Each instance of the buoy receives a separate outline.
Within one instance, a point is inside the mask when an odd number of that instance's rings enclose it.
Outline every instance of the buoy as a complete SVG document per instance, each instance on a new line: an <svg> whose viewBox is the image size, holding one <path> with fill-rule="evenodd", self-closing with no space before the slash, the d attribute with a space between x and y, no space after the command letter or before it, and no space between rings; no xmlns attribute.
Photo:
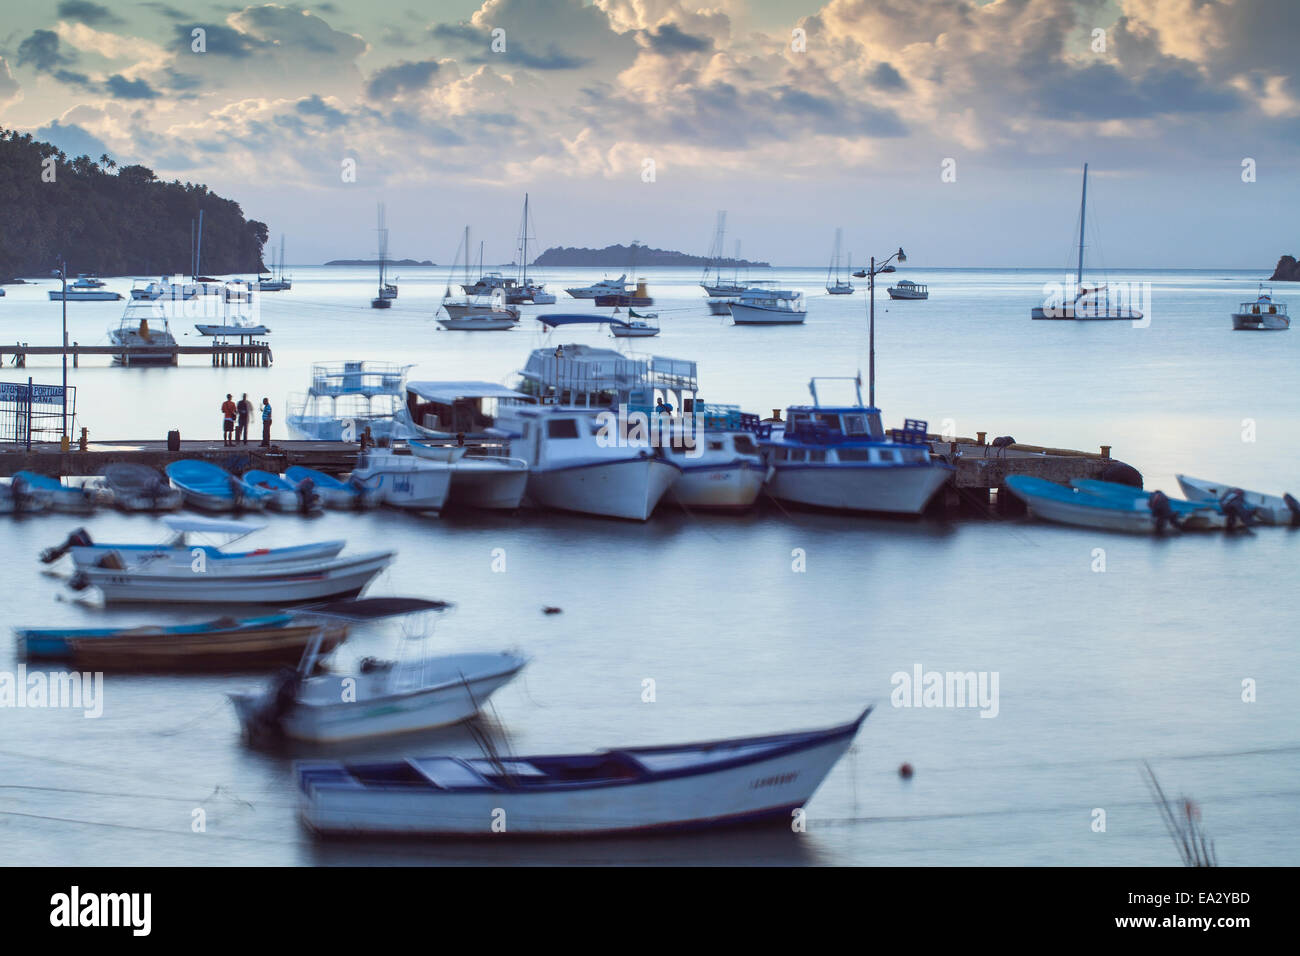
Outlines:
<svg viewBox="0 0 1300 956"><path fill-rule="evenodd" d="M548 615L552 615L562 613L562 609L558 607L550 606L545 606L543 609L543 613Z"/></svg>
<svg viewBox="0 0 1300 956"><path fill-rule="evenodd" d="M899 776L904 779L911 779L914 773L914 769L910 763L905 762L900 765L898 770Z"/></svg>

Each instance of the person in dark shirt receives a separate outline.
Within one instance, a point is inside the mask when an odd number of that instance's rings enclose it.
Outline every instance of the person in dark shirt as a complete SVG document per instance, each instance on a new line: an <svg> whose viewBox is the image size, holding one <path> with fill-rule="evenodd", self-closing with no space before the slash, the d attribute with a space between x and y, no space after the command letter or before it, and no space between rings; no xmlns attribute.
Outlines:
<svg viewBox="0 0 1300 956"><path fill-rule="evenodd" d="M245 392L237 405L237 420L235 434L235 441L247 445L250 420L253 408Z"/></svg>
<svg viewBox="0 0 1300 956"><path fill-rule="evenodd" d="M262 402L261 413L263 429L261 447L271 447L270 433L272 422L272 409L268 398L264 397Z"/></svg>

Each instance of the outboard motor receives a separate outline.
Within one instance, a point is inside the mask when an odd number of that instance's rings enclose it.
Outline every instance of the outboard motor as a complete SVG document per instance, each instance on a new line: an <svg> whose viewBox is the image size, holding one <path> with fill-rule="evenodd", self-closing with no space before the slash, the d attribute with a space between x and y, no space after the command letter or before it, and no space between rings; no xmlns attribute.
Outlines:
<svg viewBox="0 0 1300 956"><path fill-rule="evenodd" d="M155 478L148 481L145 485L142 490L143 495L147 498L152 509L157 509L165 491L167 486L160 480Z"/></svg>
<svg viewBox="0 0 1300 956"><path fill-rule="evenodd" d="M11 492L14 504L14 512L18 513L27 510L34 497L31 492L28 482L20 476L15 476L11 483Z"/></svg>
<svg viewBox="0 0 1300 956"><path fill-rule="evenodd" d="M1168 498L1162 491L1157 490L1152 492L1148 500L1148 506L1155 518L1157 533L1163 533L1166 524L1170 525L1177 530L1182 531L1181 520L1174 510Z"/></svg>
<svg viewBox="0 0 1300 956"><path fill-rule="evenodd" d="M311 478L304 478L295 489L297 496L300 513L308 513L316 508L319 498L315 491L315 485Z"/></svg>
<svg viewBox="0 0 1300 956"><path fill-rule="evenodd" d="M231 475L229 480L230 488L233 498L234 510L237 512L244 510L246 506L246 499L244 483L238 477Z"/></svg>
<svg viewBox="0 0 1300 956"><path fill-rule="evenodd" d="M61 545L44 549L41 553L40 560L46 564L53 563L69 552L73 546L91 547L93 543L89 534L84 528L76 528Z"/></svg>
<svg viewBox="0 0 1300 956"><path fill-rule="evenodd" d="M1291 518L1290 525L1293 527L1300 527L1300 501L1288 493L1284 493L1283 500L1287 507L1291 513Z"/></svg>
<svg viewBox="0 0 1300 956"><path fill-rule="evenodd" d="M1233 488L1226 492L1219 501L1220 507L1227 518L1226 531L1232 531L1238 522L1244 528L1249 528L1256 520L1253 509L1246 504L1244 491L1239 488Z"/></svg>
<svg viewBox="0 0 1300 956"><path fill-rule="evenodd" d="M362 510L365 506L366 494L367 490L364 484L354 476L350 476L348 483L348 487L355 492L353 499L353 506L355 510Z"/></svg>
<svg viewBox="0 0 1300 956"><path fill-rule="evenodd" d="M90 586L90 582L88 578L84 573L79 571L70 578L67 585L74 591L80 591L84 590Z"/></svg>

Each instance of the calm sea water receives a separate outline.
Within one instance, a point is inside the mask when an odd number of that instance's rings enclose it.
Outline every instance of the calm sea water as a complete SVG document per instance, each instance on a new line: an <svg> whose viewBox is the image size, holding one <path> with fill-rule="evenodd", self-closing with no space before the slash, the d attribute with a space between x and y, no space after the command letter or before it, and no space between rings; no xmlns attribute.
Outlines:
<svg viewBox="0 0 1300 956"><path fill-rule="evenodd" d="M1023 522L907 522L762 509L746 517L691 517L667 507L645 526L563 515L409 517L390 513L271 518L266 545L345 536L354 550L395 547L401 557L370 593L441 597L458 606L436 626L435 646L447 650L519 648L533 658L523 678L495 695L492 720L516 753L561 752L815 727L847 720L870 701L878 707L810 805L808 833L763 832L548 845L318 844L297 826L289 760L243 749L225 693L261 683L257 676L108 677L102 719L62 710L0 709L0 833L6 863L312 864L333 862L967 864L1172 864L1178 859L1138 772L1148 758L1167 791L1195 799L1224 864L1300 864L1300 654L1289 596L1300 586L1295 531L1147 540ZM1259 275L1227 272L1113 272L1110 278L1151 283L1148 325L1030 322L1028 311L1057 272L913 269L897 274L931 285L929 302L877 302L877 399L891 425L909 416L1031 443L1090 449L1107 443L1154 486L1173 490L1180 470L1270 491L1300 490L1295 451L1300 439L1296 333L1232 334L1228 312L1254 294ZM510 380L531 349L565 340L614 345L598 328L541 336L530 319L513 332L482 335L437 331L431 315L446 283L445 269L399 269L400 299L387 313L370 310L370 270L300 267L292 291L263 297L276 360L273 369L118 369L87 362L70 374L78 390L78 421L97 439L215 436L225 392L271 398L281 427L287 394L305 389L311 363L356 358L411 363L413 377ZM811 375L852 375L867 363L864 297L820 296L823 270L773 269L770 276L809 294L806 326L746 329L706 313L695 270L647 270L664 332L640 349L699 361L703 398L761 411L805 400ZM73 602L35 556L81 521L63 516L6 521L3 559L14 625L170 622L212 617L212 610L101 609ZM999 711L891 707L892 674L924 670L997 672ZM0 303L0 339L56 344L60 313L41 285L10 288ZM102 342L123 304L69 303L71 339ZM99 539L156 540L161 531L151 518L102 513L83 522ZM464 730L409 739L370 753L475 752ZM393 629L364 629L344 648L347 657L393 653ZM601 270L565 269L542 275L554 290L599 279ZM59 381L54 363L0 374L0 380ZM0 671L16 667L9 633L0 636ZM495 548L505 549L506 571L492 571ZM793 550L806 553L806 571L792 571ZM206 832L192 831L195 809L206 813ZM563 298L550 311L592 308ZM1095 809L1105 810L1106 832L1094 832ZM904 760L917 769L910 782L896 774ZM1257 699L1242 702L1246 680L1256 682ZM655 702L642 701L645 680L654 680Z"/></svg>

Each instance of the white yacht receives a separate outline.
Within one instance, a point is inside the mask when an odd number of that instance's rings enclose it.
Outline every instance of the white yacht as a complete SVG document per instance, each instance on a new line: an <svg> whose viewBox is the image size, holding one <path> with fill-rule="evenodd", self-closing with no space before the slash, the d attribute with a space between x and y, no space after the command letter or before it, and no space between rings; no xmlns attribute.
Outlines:
<svg viewBox="0 0 1300 956"><path fill-rule="evenodd" d="M1288 330L1290 323L1285 303L1273 301L1271 290L1265 292L1261 284L1257 299L1252 302L1243 302L1232 316L1233 330Z"/></svg>
<svg viewBox="0 0 1300 956"><path fill-rule="evenodd" d="M625 272L616 279L603 279L584 287L566 288L565 292L570 296L577 299L594 299L599 296L616 295L628 295L631 291L631 287L627 280L627 276Z"/></svg>
<svg viewBox="0 0 1300 956"><path fill-rule="evenodd" d="M448 284L441 307L448 317L436 320L443 329L458 331L484 331L507 330L517 325L520 319L520 310L515 306L506 304L504 289L495 289L487 299L467 293L460 301L453 298ZM474 286L470 283L469 265L470 232L466 225L462 246L465 269L463 289L468 290ZM452 268L453 274L461 255L459 249Z"/></svg>
<svg viewBox="0 0 1300 956"><path fill-rule="evenodd" d="M446 501L450 490L452 471L449 463L418 458L412 455L400 455L390 448L371 448L360 454L351 475L353 483L374 499L384 504L401 509L425 512L439 512Z"/></svg>
<svg viewBox="0 0 1300 956"><path fill-rule="evenodd" d="M129 300L117 327L109 330L108 334L111 344L127 350L113 356L114 365L175 365L177 360L176 341L170 330L166 310L161 302Z"/></svg>
<svg viewBox="0 0 1300 956"><path fill-rule="evenodd" d="M953 468L931 458L926 422L908 420L902 430L886 436L878 408L863 406L859 385L856 404L839 406L820 404L817 393L817 378L810 383L813 405L790 406L786 422L761 441L773 470L768 481L768 492L775 498L803 505L839 510L915 515L922 512L932 497L948 479Z"/></svg>
<svg viewBox="0 0 1300 956"><path fill-rule="evenodd" d="M367 361L347 361L339 363L313 365L311 383L307 394L290 395L286 420L290 432L294 437L307 440L357 442L368 427L374 439L414 437L417 433L408 426L405 416L400 414L406 401L405 376L411 366Z"/></svg>
<svg viewBox="0 0 1300 956"><path fill-rule="evenodd" d="M729 307L735 325L749 325L802 324L806 317L806 307L802 291L782 290L756 286L744 290Z"/></svg>
<svg viewBox="0 0 1300 956"><path fill-rule="evenodd" d="M928 300L928 286L904 279L887 289L890 298L896 300Z"/></svg>
<svg viewBox="0 0 1300 956"><path fill-rule="evenodd" d="M79 275L73 282L66 285L66 295L62 285L57 289L48 290L49 299L53 301L114 301L122 299L122 294L106 289L104 281L92 276Z"/></svg>
<svg viewBox="0 0 1300 956"><path fill-rule="evenodd" d="M756 441L757 416L742 413L738 407L707 404L697 404L692 407L704 429L694 431L692 439L696 449L687 448L684 441L670 443L669 458L681 466L683 472L668 493L668 498L691 510L718 510L735 511L749 509L757 499L770 472Z"/></svg>

